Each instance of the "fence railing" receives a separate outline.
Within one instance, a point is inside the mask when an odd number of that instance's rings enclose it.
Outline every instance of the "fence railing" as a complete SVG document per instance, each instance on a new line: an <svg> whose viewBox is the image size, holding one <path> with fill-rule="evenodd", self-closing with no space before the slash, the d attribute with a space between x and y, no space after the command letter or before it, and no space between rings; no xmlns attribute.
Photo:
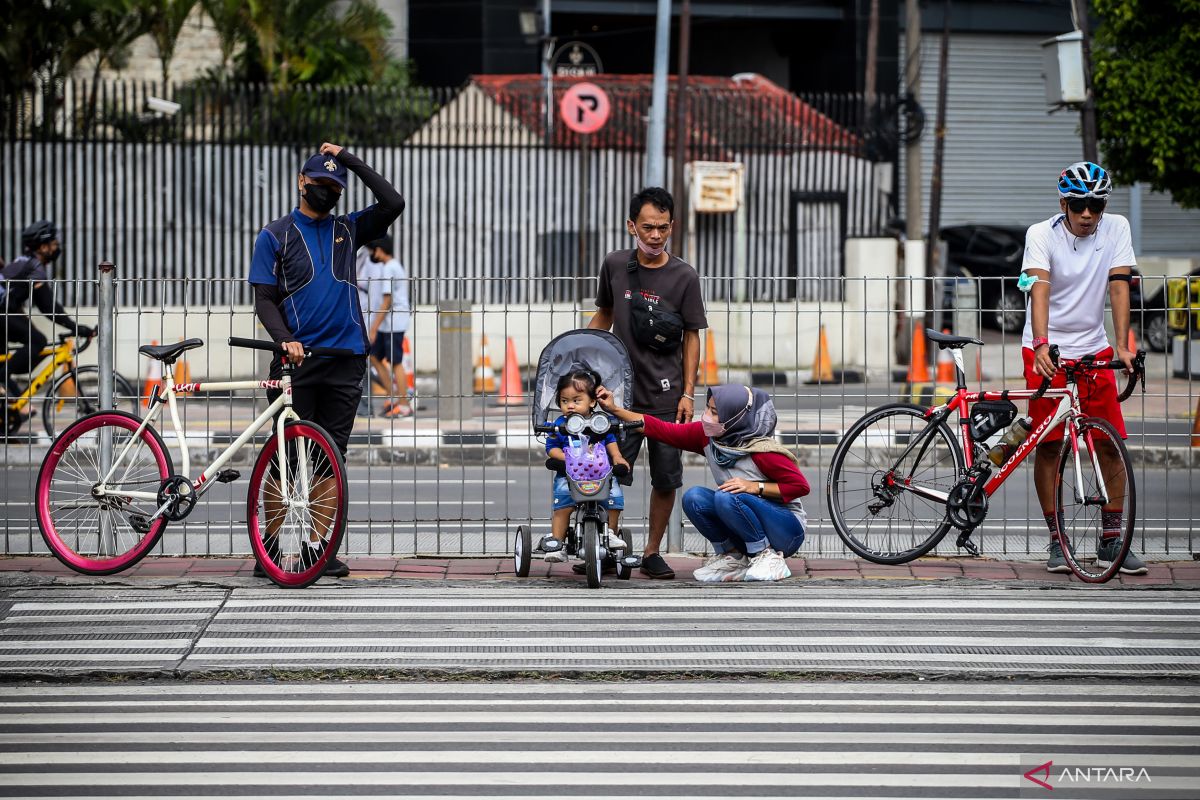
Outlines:
<svg viewBox="0 0 1200 800"><path fill-rule="evenodd" d="M550 482L532 429L527 390L538 354L554 335L587 323L595 286L562 279L577 302L476 303L469 307L471 363L454 363L439 353L439 305L416 303L409 332L417 411L413 418L385 418L379 388L364 397L349 450L352 507L347 550L354 555L506 554L517 524L549 525ZM716 382L753 383L771 391L779 411L779 440L799 453L814 492L805 500L811 524L803 555L843 555L826 513L824 491L827 463L843 434L866 409L897 399L929 404L947 387L907 381L906 356L913 332L927 321L896 309L920 308L928 290L936 299L933 325L984 338L985 346L966 350L970 384L992 388L1023 386L1020 309L984 298L1002 297L1001 282L978 279L922 281L881 277L811 279L838 285L813 300L708 300L708 329L702 338L701 387ZM1200 475L1192 435L1200 388L1199 302L1155 307L1152 296L1193 297L1200 293L1200 281L1144 276L1133 312L1135 336L1148 343L1160 317L1167 319L1167 351L1150 350L1146 394L1136 394L1123 406L1139 492L1136 548L1152 558L1189 558L1200 549ZM199 336L207 346L189 353L176 378L225 380L265 374L266 361L227 348L227 336L263 337L250 306L226 301L195 305L140 304L130 278L117 272L125 293L115 312L116 371L139 395L155 377L151 363L135 354L138 344ZM40 417L52 380L37 392L34 418L1 441L4 553L45 552L31 511L32 483L51 440ZM169 526L160 549L167 554L210 555L246 552L244 482L217 486L186 522ZM1045 548L1046 536L1028 468L1020 471L1001 491L978 538L986 555L1031 558ZM223 448L265 403L265 397L248 393L184 399L183 422L194 461ZM644 457L638 464L625 518L639 547L645 542L648 475ZM517 364L525 401L504 398L506 361ZM736 296L731 278L702 278L706 298ZM704 541L685 523L673 541L676 548L702 552ZM699 459L686 460L685 486L710 483L711 477ZM200 298L228 297L216 280L187 282ZM834 380L813 372L823 332ZM95 325L97 309L71 301L66 310L84 324ZM442 390L452 369L473 391L450 398ZM466 281L440 281L443 297L467 294ZM53 282L57 297L86 296L77 286ZM257 454L257 443L242 453L243 466ZM139 396L116 400L140 411ZM94 364L94 350L85 352L78 363ZM51 334L45 319L34 315L34 324ZM8 316L5 325L19 324L24 318ZM952 540L938 552L953 554Z"/></svg>

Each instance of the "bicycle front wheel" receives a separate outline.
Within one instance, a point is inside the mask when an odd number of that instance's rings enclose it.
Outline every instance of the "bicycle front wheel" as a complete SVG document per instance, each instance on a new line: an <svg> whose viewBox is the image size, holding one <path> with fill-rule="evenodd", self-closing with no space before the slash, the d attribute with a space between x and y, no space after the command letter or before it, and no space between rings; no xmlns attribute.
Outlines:
<svg viewBox="0 0 1200 800"><path fill-rule="evenodd" d="M55 380L43 401L42 412L43 427L51 440L75 420L101 410L99 399L99 368L95 366L83 366L64 373ZM113 409L135 415L138 410L138 393L123 376L113 373Z"/></svg>
<svg viewBox="0 0 1200 800"><path fill-rule="evenodd" d="M966 472L962 451L944 423L931 427L923 409L909 404L889 404L870 411L849 429L835 450L827 478L827 504L836 532L849 549L862 558L881 564L901 564L920 557L935 547L951 527L946 515L945 496Z"/></svg>
<svg viewBox="0 0 1200 800"><path fill-rule="evenodd" d="M158 506L154 499L133 497L125 492L157 494L163 481L173 473L169 454L159 435L150 427L137 434L141 421L135 416L107 410L76 421L53 443L38 473L35 496L38 523L44 541L58 560L75 571L91 575L112 574L135 564L155 546L168 521L163 518L150 521ZM110 479L102 485L102 462L106 456L117 463Z"/></svg>
<svg viewBox="0 0 1200 800"><path fill-rule="evenodd" d="M1102 583L1112 578L1118 571L1131 546L1136 518L1136 488L1131 462L1123 440L1108 421L1090 416L1076 424L1075 435L1078 449L1073 447L1069 436L1064 439L1057 467L1056 502L1065 561L1078 578L1088 583Z"/></svg>
<svg viewBox="0 0 1200 800"><path fill-rule="evenodd" d="M336 552L344 531L348 501L348 481L341 452L325 430L308 421L292 421L284 427L284 469L280 468L279 439L274 430L258 456L251 476L248 497L247 521L253 554L269 578L280 587L303 588L317 581Z"/></svg>

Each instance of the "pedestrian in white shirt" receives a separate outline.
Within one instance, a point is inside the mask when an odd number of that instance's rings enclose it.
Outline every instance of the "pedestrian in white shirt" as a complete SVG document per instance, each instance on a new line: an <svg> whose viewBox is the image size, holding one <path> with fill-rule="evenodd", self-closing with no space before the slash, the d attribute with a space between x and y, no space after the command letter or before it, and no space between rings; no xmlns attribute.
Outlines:
<svg viewBox="0 0 1200 800"><path fill-rule="evenodd" d="M413 413L407 393L407 377L403 362L404 340L411 318L407 272L393 254L394 246L390 236L384 236L366 244L372 265L373 280L368 283L369 306L372 310L368 326L368 337L371 342L371 359L392 400L385 406L384 417L410 417Z"/></svg>

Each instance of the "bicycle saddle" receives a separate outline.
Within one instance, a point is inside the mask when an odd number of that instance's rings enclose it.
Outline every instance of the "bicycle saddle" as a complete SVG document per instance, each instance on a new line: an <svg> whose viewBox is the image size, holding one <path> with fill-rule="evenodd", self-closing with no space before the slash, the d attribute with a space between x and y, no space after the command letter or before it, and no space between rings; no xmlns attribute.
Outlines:
<svg viewBox="0 0 1200 800"><path fill-rule="evenodd" d="M927 339L938 344L939 348L944 349L950 349L961 348L968 344L983 345L982 341L976 338L940 333L928 328L925 331Z"/></svg>
<svg viewBox="0 0 1200 800"><path fill-rule="evenodd" d="M172 363L183 352L203 346L204 342L198 338L192 338L174 344L154 345L141 345L138 352L168 364Z"/></svg>

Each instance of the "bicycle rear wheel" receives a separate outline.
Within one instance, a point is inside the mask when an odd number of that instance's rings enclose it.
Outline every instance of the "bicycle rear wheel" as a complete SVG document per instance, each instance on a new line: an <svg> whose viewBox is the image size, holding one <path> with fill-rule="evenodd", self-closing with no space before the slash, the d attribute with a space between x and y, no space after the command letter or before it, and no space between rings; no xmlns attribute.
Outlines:
<svg viewBox="0 0 1200 800"><path fill-rule="evenodd" d="M74 420L101 410L99 399L99 368L95 366L84 366L69 371L57 377L44 399L42 409L43 426L48 436L53 438ZM113 401L115 410L136 415L138 408L138 393L123 376L113 373Z"/></svg>
<svg viewBox="0 0 1200 800"><path fill-rule="evenodd" d="M1060 452L1057 470L1056 495L1064 557L1072 572L1084 582L1104 583L1116 575L1131 545L1136 518L1136 487L1131 462L1124 442L1108 421L1090 416L1077 423L1078 463L1068 435ZM1109 525L1104 524L1106 514L1112 514Z"/></svg>
<svg viewBox="0 0 1200 800"><path fill-rule="evenodd" d="M137 435L141 420L131 415L106 410L76 421L55 441L39 469L35 492L38 525L45 543L58 560L77 572L93 575L113 574L135 564L155 546L168 521L162 518L149 522L157 508L156 501L121 495L122 490L158 493L163 480L174 473L169 454L159 435L150 426ZM100 483L102 445L106 443L113 459L121 457L113 476L105 485L105 493L98 497L93 491Z"/></svg>
<svg viewBox="0 0 1200 800"><path fill-rule="evenodd" d="M881 564L901 564L922 556L934 548L952 526L946 518L946 503L914 492L914 486L946 494L965 473L965 462L960 448L943 422L925 433L930 426L923 408L906 404L888 404L868 412L848 430L834 452L827 479L827 503L836 532L849 549L862 558Z"/></svg>
<svg viewBox="0 0 1200 800"><path fill-rule="evenodd" d="M274 430L257 458L251 476L248 493L247 522L252 552L268 577L280 587L303 588L317 581L336 552L345 528L348 499L348 481L341 452L326 431L311 422L295 421L285 424L285 473L281 482L278 454L279 440Z"/></svg>

